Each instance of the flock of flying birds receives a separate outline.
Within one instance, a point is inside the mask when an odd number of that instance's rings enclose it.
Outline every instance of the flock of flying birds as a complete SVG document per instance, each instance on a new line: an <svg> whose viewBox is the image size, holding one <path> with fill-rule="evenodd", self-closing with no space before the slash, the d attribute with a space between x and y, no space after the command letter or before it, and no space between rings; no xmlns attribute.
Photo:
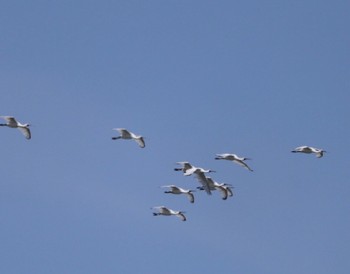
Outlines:
<svg viewBox="0 0 350 274"><path fill-rule="evenodd" d="M181 167L174 168L174 170L183 172L184 177L194 175L202 186L197 187L197 189L205 191L210 196L214 190L220 191L223 200L225 200L229 197L233 196L233 191L232 193L233 186L229 184L216 182L212 178L207 176L208 173L215 172L214 170L206 169L194 166L188 162L176 162ZM4 124L0 124L0 126L5 126L11 128L17 128L23 133L26 139L31 139L30 124L23 124L19 122L12 116L0 116L0 117L7 122ZM145 143L144 138L131 132L124 128L114 128L113 130L119 131L119 136L112 137L112 140L124 139L127 140L134 140L141 148L145 148ZM152 213L155 216L178 216L182 221L187 221L183 211L174 210L164 206L151 207L157 211ZM235 154L223 153L225 154L217 154L215 158L217 160L227 160L236 163L252 172L252 170L245 161L251 158L240 157ZM184 189L175 185L161 186L169 190L163 191L168 194L181 194L186 195L191 203L194 203L194 190ZM325 150L308 146L300 146L291 151L294 153L304 153L309 154L314 153L320 159L326 151Z"/></svg>

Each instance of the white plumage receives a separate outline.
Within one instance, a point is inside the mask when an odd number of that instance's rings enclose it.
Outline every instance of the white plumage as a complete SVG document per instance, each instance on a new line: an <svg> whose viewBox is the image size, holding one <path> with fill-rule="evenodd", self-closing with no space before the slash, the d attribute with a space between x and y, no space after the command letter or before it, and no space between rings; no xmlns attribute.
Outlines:
<svg viewBox="0 0 350 274"><path fill-rule="evenodd" d="M138 135L135 134L131 132L124 128L115 128L112 130L117 130L120 134L120 136L114 137L112 137L112 140L123 139L128 140L132 139L136 141L141 148L144 148L145 146L144 138L142 136Z"/></svg>
<svg viewBox="0 0 350 274"><path fill-rule="evenodd" d="M159 211L157 212L153 212L153 216L161 216L159 215L168 216L175 216L179 217L182 221L186 221L186 216L185 216L183 211L178 211L170 209L164 206L155 206L157 207L153 207L153 209L157 209Z"/></svg>
<svg viewBox="0 0 350 274"><path fill-rule="evenodd" d="M193 168L193 167L189 162L183 161L182 162L178 162L175 164L181 165L181 167L175 168L173 169L176 171L181 171L185 173L188 170Z"/></svg>
<svg viewBox="0 0 350 274"><path fill-rule="evenodd" d="M308 146L300 146L291 151L291 152L296 153L304 153L308 154L315 153L316 157L320 158L323 157L324 152L326 152L325 150Z"/></svg>
<svg viewBox="0 0 350 274"><path fill-rule="evenodd" d="M18 128L24 135L28 140L31 139L31 133L29 128L30 124L22 124L15 119L14 117L10 116L0 116L2 118L8 123L4 124L0 124L0 126L6 126L12 128Z"/></svg>
<svg viewBox="0 0 350 274"><path fill-rule="evenodd" d="M235 154L223 153L225 154L216 154L215 160L227 160L232 161L236 163L249 170L250 171L254 171L243 161L248 160L250 160L250 158L242 157L240 157Z"/></svg>
<svg viewBox="0 0 350 274"><path fill-rule="evenodd" d="M185 176L191 176L189 175L195 174L195 175L198 180L202 185L204 189L207 193L209 195L211 195L211 191L205 174L206 173L216 172L214 170L208 169L207 170L199 167L192 166L192 168L188 169L184 173Z"/></svg>
<svg viewBox="0 0 350 274"><path fill-rule="evenodd" d="M218 190L219 190L222 196L222 199L225 200L230 196L230 197L233 196L233 192L232 192L231 188L234 188L229 184L223 183L219 183L215 181L210 177L206 177L211 191ZM203 187L198 187L198 189L203 190L204 190Z"/></svg>
<svg viewBox="0 0 350 274"><path fill-rule="evenodd" d="M169 188L169 190L163 192L169 194L182 194L187 195L188 198L191 203L194 203L194 199L193 190L190 190L184 189L175 185L169 185L165 186L161 186L164 188Z"/></svg>

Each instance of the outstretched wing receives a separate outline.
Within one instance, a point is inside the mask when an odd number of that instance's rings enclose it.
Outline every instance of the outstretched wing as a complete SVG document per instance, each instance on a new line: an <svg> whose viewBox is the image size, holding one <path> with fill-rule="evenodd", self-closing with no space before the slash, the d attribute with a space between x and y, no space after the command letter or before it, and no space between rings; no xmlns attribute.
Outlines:
<svg viewBox="0 0 350 274"><path fill-rule="evenodd" d="M209 186L210 190L215 190L216 188L215 187L215 183L211 177L206 177L208 186Z"/></svg>
<svg viewBox="0 0 350 274"><path fill-rule="evenodd" d="M231 188L232 187L227 186L223 187L225 188L229 196L232 197L233 196L233 192Z"/></svg>
<svg viewBox="0 0 350 274"><path fill-rule="evenodd" d="M210 187L208 183L207 179L204 173L202 172L198 172L197 171L196 176L198 180L202 185L204 189L207 193L209 195L211 195L211 192Z"/></svg>
<svg viewBox="0 0 350 274"><path fill-rule="evenodd" d="M323 151L318 152L316 153L316 157L319 158L323 157Z"/></svg>
<svg viewBox="0 0 350 274"><path fill-rule="evenodd" d="M120 134L122 138L127 139L131 139L131 134L127 129L123 128L115 128L112 130L117 130Z"/></svg>
<svg viewBox="0 0 350 274"><path fill-rule="evenodd" d="M197 169L196 167L192 167L189 169L184 170L184 174L185 176L189 176L195 173Z"/></svg>
<svg viewBox="0 0 350 274"><path fill-rule="evenodd" d="M175 215L180 218L182 221L186 221L186 216L181 212Z"/></svg>
<svg viewBox="0 0 350 274"><path fill-rule="evenodd" d="M1 116L1 118L2 118L6 121L8 126L12 127L16 127L18 123L17 122L15 118L11 116Z"/></svg>
<svg viewBox="0 0 350 274"><path fill-rule="evenodd" d="M158 210L160 214L165 215L171 215L171 210L164 206L154 206L156 207L152 207L152 209L156 209Z"/></svg>
<svg viewBox="0 0 350 274"><path fill-rule="evenodd" d="M165 185L161 186L161 188L172 188L176 186L174 185Z"/></svg>
<svg viewBox="0 0 350 274"><path fill-rule="evenodd" d="M189 192L188 191L187 196L188 198L191 203L194 203L194 197L193 193Z"/></svg>
<svg viewBox="0 0 350 274"><path fill-rule="evenodd" d="M217 186L219 187L216 187L220 192L222 196L223 201L224 200L226 200L228 196L228 192L227 189L221 186Z"/></svg>
<svg viewBox="0 0 350 274"><path fill-rule="evenodd" d="M31 139L31 133L29 128L25 127L19 127L18 129L23 133L27 140L28 138L28 140Z"/></svg>
<svg viewBox="0 0 350 274"><path fill-rule="evenodd" d="M239 160L235 160L236 163L244 167L250 171L254 171L243 161Z"/></svg>
<svg viewBox="0 0 350 274"><path fill-rule="evenodd" d="M143 137L139 137L135 139L135 140L141 148L144 148L145 147L145 143Z"/></svg>
<svg viewBox="0 0 350 274"><path fill-rule="evenodd" d="M192 165L188 162L177 162L176 164L183 166L180 168L174 168L175 171L183 171L184 173L188 170L192 168Z"/></svg>

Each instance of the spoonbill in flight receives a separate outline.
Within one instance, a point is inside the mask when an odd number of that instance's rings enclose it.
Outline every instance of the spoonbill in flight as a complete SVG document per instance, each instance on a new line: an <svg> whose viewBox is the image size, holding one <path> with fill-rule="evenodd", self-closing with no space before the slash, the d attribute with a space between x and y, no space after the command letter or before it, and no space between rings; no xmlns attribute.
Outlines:
<svg viewBox="0 0 350 274"><path fill-rule="evenodd" d="M165 186L161 186L165 188L169 188L171 189L163 192L168 194L170 193L173 194L183 194L187 195L188 198L191 203L194 203L194 199L193 190L189 190L178 187L174 185L169 185Z"/></svg>
<svg viewBox="0 0 350 274"><path fill-rule="evenodd" d="M225 154L216 154L215 160L227 160L232 161L244 167L250 171L254 171L243 161L247 160L251 160L250 158L242 157L240 157L235 154L223 153Z"/></svg>
<svg viewBox="0 0 350 274"><path fill-rule="evenodd" d="M308 146L300 146L291 151L291 152L296 153L304 153L308 154L315 153L316 157L320 158L323 157L324 152L326 152L325 150Z"/></svg>
<svg viewBox="0 0 350 274"><path fill-rule="evenodd" d="M168 216L175 216L179 217L182 221L186 221L186 216L185 216L183 211L178 211L170 209L164 206L155 206L157 207L153 207L153 209L157 209L159 211L157 212L153 212L153 216L161 216L159 215Z"/></svg>
<svg viewBox="0 0 350 274"><path fill-rule="evenodd" d="M230 195L230 197L233 196L233 192L232 192L231 188L234 188L229 184L223 183L219 183L215 181L210 177L207 177L208 185L209 183L210 190L219 190L221 193L223 201L224 200L226 200ZM198 187L198 189L203 190L204 190L203 187Z"/></svg>
<svg viewBox="0 0 350 274"><path fill-rule="evenodd" d="M202 173L207 173L216 172L216 171L209 169L204 169L200 167L197 167L193 166L189 169L187 169L184 173L185 176L189 176L193 174Z"/></svg>
<svg viewBox="0 0 350 274"><path fill-rule="evenodd" d="M18 128L24 135L27 140L31 139L31 133L29 128L30 124L22 124L15 119L14 117L10 116L0 116L2 118L8 122L5 124L0 124L0 126L6 126L12 128Z"/></svg>
<svg viewBox="0 0 350 274"><path fill-rule="evenodd" d="M132 139L136 141L141 148L144 148L145 146L144 138L141 136L135 134L131 132L126 129L122 128L115 128L112 130L117 130L120 134L120 136L114 137L112 137L112 140L123 139L129 140Z"/></svg>
<svg viewBox="0 0 350 274"><path fill-rule="evenodd" d="M195 174L198 180L202 185L204 189L207 193L209 195L211 195L211 191L206 177L205 174L206 173L217 172L215 171L210 169L206 170L202 168L192 166L192 168L188 169L184 174L185 176L189 176L193 174Z"/></svg>

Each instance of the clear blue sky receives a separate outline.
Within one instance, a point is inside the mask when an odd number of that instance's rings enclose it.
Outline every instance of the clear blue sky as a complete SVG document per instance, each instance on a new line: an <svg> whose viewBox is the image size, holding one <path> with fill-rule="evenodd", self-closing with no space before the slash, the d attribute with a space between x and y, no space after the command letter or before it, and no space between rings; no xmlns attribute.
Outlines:
<svg viewBox="0 0 350 274"><path fill-rule="evenodd" d="M179 273L310 274L349 273L350 265L350 173L349 164L350 70L349 1L208 1L171 0L107 1L13 1L1 2L0 16L0 115L12 115L22 122L32 123L32 140L28 141L16 129L0 128L1 151L0 210L0 272L8 274ZM217 170L214 180L235 185L235 196L223 202L217 192L210 197L203 193L195 193L196 203L190 204L185 197L164 194L161 185L174 184L187 188L196 188L196 180L173 171L176 161L189 161L195 165ZM146 149L141 149L132 141L111 141L115 127L124 127L146 137ZM252 158L250 172L232 163L214 160L215 154L228 152ZM163 205L186 211L187 223L173 217L152 217L151 206ZM291 150L301 144L325 148L329 153L319 160L311 155L291 154Z"/></svg>

